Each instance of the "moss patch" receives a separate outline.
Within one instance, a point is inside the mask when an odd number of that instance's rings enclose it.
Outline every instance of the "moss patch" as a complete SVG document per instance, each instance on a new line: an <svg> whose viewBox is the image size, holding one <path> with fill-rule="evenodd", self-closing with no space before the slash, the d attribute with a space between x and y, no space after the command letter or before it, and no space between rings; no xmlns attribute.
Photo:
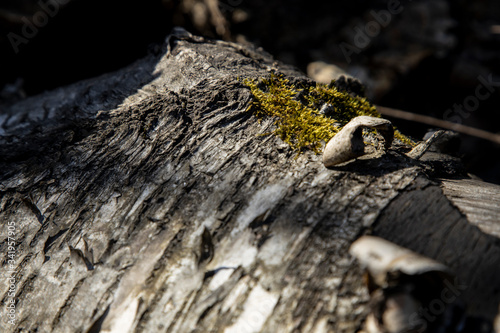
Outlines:
<svg viewBox="0 0 500 333"><path fill-rule="evenodd" d="M281 75L271 74L270 78L264 78L260 80L245 80L244 82L250 89L255 99L249 108L257 117L262 118L268 116L276 117L275 123L277 127L274 133L296 150L300 152L305 149L309 149L317 153L321 153L322 142L327 142L346 124L354 117L363 115L377 117L381 117L374 107L364 98L353 96L345 92L340 91L333 85L318 84L310 85L301 82L301 87L291 83L289 79ZM405 143L413 145L412 141L395 130L395 137ZM318 110L325 104L329 106L330 112L323 114Z"/></svg>

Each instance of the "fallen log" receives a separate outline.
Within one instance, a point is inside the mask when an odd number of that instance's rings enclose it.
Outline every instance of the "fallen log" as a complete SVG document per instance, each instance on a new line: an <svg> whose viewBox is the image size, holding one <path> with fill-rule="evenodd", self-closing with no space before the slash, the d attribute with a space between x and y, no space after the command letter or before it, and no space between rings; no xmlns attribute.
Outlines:
<svg viewBox="0 0 500 333"><path fill-rule="evenodd" d="M260 121L247 110L253 98L243 79L265 77L275 70L299 82L309 80L295 69L275 61L270 55L253 47L204 39L179 30L168 37L164 47L122 70L51 91L7 106L0 112L0 255L4 280L0 285L2 300L1 332L355 332L361 328L369 310L369 292L363 281L363 270L349 253L350 245L363 234L376 235L448 266L459 280L459 297L468 305L467 317L481 317L483 323L492 324L500 301L500 249L498 225L500 189L488 184L489 194L482 197L488 209L470 217L484 203L468 200L465 212L460 211L460 187L449 185L471 183L457 168L459 163L442 155L425 155L417 161L393 149L375 158L366 156L340 166L325 169L321 156L307 151L299 155L277 137L267 134L275 128L271 117ZM481 220L488 221L488 230L481 228Z"/></svg>

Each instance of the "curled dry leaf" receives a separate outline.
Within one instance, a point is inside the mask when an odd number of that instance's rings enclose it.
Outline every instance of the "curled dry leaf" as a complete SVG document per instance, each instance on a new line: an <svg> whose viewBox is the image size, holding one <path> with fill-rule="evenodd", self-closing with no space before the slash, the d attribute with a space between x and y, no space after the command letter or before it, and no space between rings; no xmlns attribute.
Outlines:
<svg viewBox="0 0 500 333"><path fill-rule="evenodd" d="M354 118L339 132L329 141L325 148L323 155L323 162L326 167L330 167L350 160L361 156L365 154L365 145L363 141L362 132L364 128L369 128L377 130L381 134L385 141L385 149L387 149L391 146L394 136L394 130L390 121L385 119L367 116L361 116Z"/></svg>
<svg viewBox="0 0 500 333"><path fill-rule="evenodd" d="M363 236L353 243L350 249L350 253L360 262L361 266L366 268L376 285L383 288L389 286L390 281L398 272L409 276L414 276L434 272L445 277L452 277L448 267L438 262L378 237L372 236Z"/></svg>
<svg viewBox="0 0 500 333"><path fill-rule="evenodd" d="M441 130L435 132L432 136L425 141L422 142L415 147L409 152L407 154L408 157L415 159L419 159L428 151L431 146L445 134L445 131Z"/></svg>
<svg viewBox="0 0 500 333"><path fill-rule="evenodd" d="M364 333L371 333L432 332L439 332L443 329L451 329L459 325L455 321L445 320L447 318L456 318L460 322L462 317L461 308L456 307L452 304L443 304L443 308L433 322L429 322L425 315L425 310L433 302L440 299L446 279L451 279L451 274L447 266L385 240L374 236L363 236L352 244L350 252L368 272L368 287L371 294L371 309L364 326Z"/></svg>

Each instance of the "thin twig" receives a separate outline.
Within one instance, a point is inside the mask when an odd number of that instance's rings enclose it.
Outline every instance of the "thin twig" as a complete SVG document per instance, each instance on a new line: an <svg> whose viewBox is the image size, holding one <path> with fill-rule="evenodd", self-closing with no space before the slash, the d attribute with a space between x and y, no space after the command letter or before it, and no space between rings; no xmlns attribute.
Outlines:
<svg viewBox="0 0 500 333"><path fill-rule="evenodd" d="M451 122L427 116L391 108L379 106L376 106L377 109L381 114L401 119L423 123L429 125L451 130L468 135L491 141L495 143L500 144L500 135L496 134L483 130L472 127Z"/></svg>

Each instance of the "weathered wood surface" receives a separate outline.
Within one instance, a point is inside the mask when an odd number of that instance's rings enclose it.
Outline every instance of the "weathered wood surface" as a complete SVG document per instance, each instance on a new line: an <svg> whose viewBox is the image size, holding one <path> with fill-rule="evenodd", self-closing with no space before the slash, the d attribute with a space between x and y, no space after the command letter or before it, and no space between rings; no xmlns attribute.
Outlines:
<svg viewBox="0 0 500 333"><path fill-rule="evenodd" d="M500 215L499 211L500 203L500 198L498 195L500 188L498 185L486 183L475 179L463 179L459 180L449 179L445 179L441 181L444 194L451 199L451 200L468 219L471 223L477 225L482 231L495 237L500 238Z"/></svg>
<svg viewBox="0 0 500 333"><path fill-rule="evenodd" d="M363 322L369 297L361 278L362 272L348 252L350 244L363 233L372 233L448 264L467 287L461 296L470 306L471 314L494 319L500 298L500 245L498 238L481 232L444 196L438 182L430 179L436 164L430 167L394 151L376 159L365 158L341 167L326 170L318 156L308 152L298 156L275 136L260 136L272 130L272 119L260 123L246 111L252 96L239 78L265 76L273 68L302 80L303 75L276 62L262 51L227 43L207 41L195 37L177 38L171 36L164 49L118 72L49 92L5 108L0 115L0 196L0 255L4 276L9 267L7 246L8 222L14 222L16 245L14 258L16 315L15 326L7 323L4 304L8 301L9 283L1 282L2 308L1 332L354 332ZM498 199L499 190L490 193ZM498 208L487 214L498 214Z"/></svg>

